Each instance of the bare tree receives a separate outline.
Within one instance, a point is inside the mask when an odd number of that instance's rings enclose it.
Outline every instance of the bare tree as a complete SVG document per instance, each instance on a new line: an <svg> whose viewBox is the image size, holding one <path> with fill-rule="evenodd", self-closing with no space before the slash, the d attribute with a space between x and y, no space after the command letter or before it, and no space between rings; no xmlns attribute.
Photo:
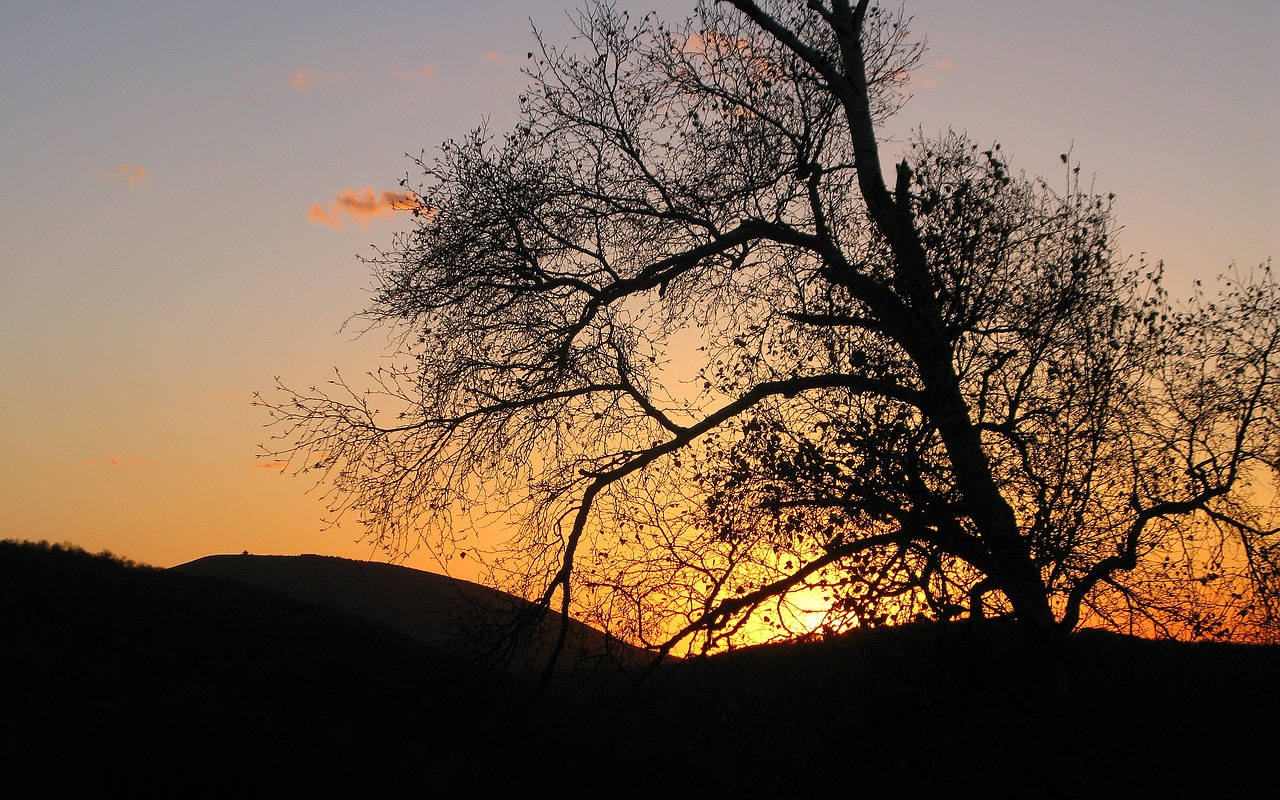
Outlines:
<svg viewBox="0 0 1280 800"><path fill-rule="evenodd" d="M424 174L416 225L371 262L379 284L367 316L402 333L395 366L377 370L367 389L343 381L267 403L282 429L277 452L330 478L337 508L353 511L388 550L467 547L468 517L502 511L519 523L501 562L515 590L658 650L828 628L1008 615L1037 641L1058 642L1084 622L1179 636L1269 635L1277 613L1277 470L1280 466L1280 293L1268 267L1222 278L1218 294L1171 303L1156 266L1118 257L1110 200L1085 188L1066 155L1060 186L1012 172L998 144L985 149L954 133L916 141L890 176L883 174L877 125L901 106L907 74L923 53L904 16L861 1L729 2L700 5L696 18L676 27L593 3L577 17L578 35L566 49L538 39L516 129L497 138L482 129L417 160Z"/></svg>

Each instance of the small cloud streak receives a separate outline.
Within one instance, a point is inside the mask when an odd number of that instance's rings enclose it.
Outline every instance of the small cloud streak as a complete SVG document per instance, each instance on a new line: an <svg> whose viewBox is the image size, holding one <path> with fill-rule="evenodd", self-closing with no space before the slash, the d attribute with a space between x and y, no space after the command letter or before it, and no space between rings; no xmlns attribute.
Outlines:
<svg viewBox="0 0 1280 800"><path fill-rule="evenodd" d="M296 71L290 80L290 86L297 92L311 92L317 84L339 81L339 77L335 75L320 73L304 68Z"/></svg>
<svg viewBox="0 0 1280 800"><path fill-rule="evenodd" d="M490 51L484 55L488 61L499 64L505 63L506 59L504 54L498 51Z"/></svg>
<svg viewBox="0 0 1280 800"><path fill-rule="evenodd" d="M289 462L284 460L275 459L264 462L258 462L251 465L249 469L260 471L280 471L286 469Z"/></svg>
<svg viewBox="0 0 1280 800"><path fill-rule="evenodd" d="M95 467L99 466L118 467L140 467L152 465L156 462L152 459L135 457L127 458L122 458L115 457L102 460L94 459L90 459L85 462L86 466Z"/></svg>
<svg viewBox="0 0 1280 800"><path fill-rule="evenodd" d="M416 69L408 69L404 67L396 67L391 72L393 77L411 80L429 86L434 86L438 84L438 80L435 71L435 65L426 65Z"/></svg>
<svg viewBox="0 0 1280 800"><path fill-rule="evenodd" d="M122 163L117 166L117 172L131 187L137 187L147 181L148 177L147 171L142 167L136 164L126 164Z"/></svg>
<svg viewBox="0 0 1280 800"><path fill-rule="evenodd" d="M941 79L935 75L924 72L918 72L908 76L908 82L915 87L926 88L934 87L940 84ZM956 69L956 64L953 59L948 58L936 61L931 65L933 70L943 71L947 71Z"/></svg>
<svg viewBox="0 0 1280 800"><path fill-rule="evenodd" d="M313 204L307 212L307 218L314 223L338 229L342 227L344 217L363 227L367 227L373 219L392 216L401 211L424 213L428 210L419 197L411 192L388 191L376 192L371 186L355 189L346 189L338 194L330 205Z"/></svg>

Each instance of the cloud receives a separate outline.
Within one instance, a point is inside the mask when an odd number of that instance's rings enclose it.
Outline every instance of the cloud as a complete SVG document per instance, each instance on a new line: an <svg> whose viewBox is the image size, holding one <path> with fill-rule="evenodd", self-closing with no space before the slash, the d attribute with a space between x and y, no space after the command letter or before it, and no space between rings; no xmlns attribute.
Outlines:
<svg viewBox="0 0 1280 800"><path fill-rule="evenodd" d="M505 63L506 58L503 53L496 51L491 51L485 54L485 57L488 61L499 64Z"/></svg>
<svg viewBox="0 0 1280 800"><path fill-rule="evenodd" d="M335 199L335 208L359 221L370 218L393 215L397 210L412 210L420 205L415 195L407 192L383 191L378 196L370 186L363 189L349 189L339 193Z"/></svg>
<svg viewBox="0 0 1280 800"><path fill-rule="evenodd" d="M121 467L139 467L152 465L156 462L152 459L135 457L125 458L113 457L105 460L90 459L85 462L86 466L94 467L98 466Z"/></svg>
<svg viewBox="0 0 1280 800"><path fill-rule="evenodd" d="M312 204L306 215L314 223L339 228L343 226L343 216L362 226L368 226L373 219L394 216L398 211L421 212L427 210L419 197L411 192L385 191L378 193L370 186L357 189L347 189L337 194L331 204L327 207L321 204Z"/></svg>
<svg viewBox="0 0 1280 800"><path fill-rule="evenodd" d="M126 164L122 163L117 166L117 173L133 187L138 187L148 179L148 173L144 168L136 164Z"/></svg>
<svg viewBox="0 0 1280 800"><path fill-rule="evenodd" d="M336 75L320 73L304 68L296 71L290 80L291 87L297 92L310 92L316 84L335 82L341 79Z"/></svg>
<svg viewBox="0 0 1280 800"><path fill-rule="evenodd" d="M316 224L327 225L336 229L343 226L342 220L334 213L317 203L312 205L307 212L307 218Z"/></svg>
<svg viewBox="0 0 1280 800"><path fill-rule="evenodd" d="M942 80L936 74L932 74L931 71L926 70L908 75L908 83L917 88L926 88L938 86ZM955 70L957 66L954 60L948 58L936 61L931 65L932 70L943 71Z"/></svg>
<svg viewBox="0 0 1280 800"><path fill-rule="evenodd" d="M408 69L404 67L396 67L391 72L393 77L412 80L430 86L435 86L438 82L434 65L426 65L416 69Z"/></svg>
<svg viewBox="0 0 1280 800"><path fill-rule="evenodd" d="M699 33L691 33L685 41L682 50L688 54L695 54L710 57L735 51L743 53L751 53L757 46L751 38L732 37L710 30Z"/></svg>
<svg viewBox="0 0 1280 800"><path fill-rule="evenodd" d="M250 469L262 471L278 471L286 469L289 462L281 459L273 459L273 460L262 462L257 462L251 465Z"/></svg>

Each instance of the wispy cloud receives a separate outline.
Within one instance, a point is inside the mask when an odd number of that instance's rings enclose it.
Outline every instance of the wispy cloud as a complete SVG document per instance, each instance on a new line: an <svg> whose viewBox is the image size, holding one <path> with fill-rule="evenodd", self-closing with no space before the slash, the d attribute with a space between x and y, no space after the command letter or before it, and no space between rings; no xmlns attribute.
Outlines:
<svg viewBox="0 0 1280 800"><path fill-rule="evenodd" d="M335 199L334 207L345 215L355 218L357 221L384 216L392 216L397 211L411 211L420 206L417 196L407 192L387 191L376 194L370 186L362 189L349 189L339 193Z"/></svg>
<svg viewBox="0 0 1280 800"><path fill-rule="evenodd" d="M307 213L307 218L317 224L326 225L336 229L342 227L343 223L340 217L336 214L330 211L320 204L316 203L311 206Z"/></svg>
<svg viewBox="0 0 1280 800"><path fill-rule="evenodd" d="M490 51L485 54L485 58L492 63L503 64L506 60L506 56L502 52L496 51Z"/></svg>
<svg viewBox="0 0 1280 800"><path fill-rule="evenodd" d="M117 166L117 174L123 178L130 186L137 187L146 182L148 178L148 173L142 166L135 164L128 164L122 163Z"/></svg>
<svg viewBox="0 0 1280 800"><path fill-rule="evenodd" d="M434 65L425 65L418 68L409 68L398 66L391 70L391 75L396 78L411 80L429 86L434 86L438 84L435 67Z"/></svg>
<svg viewBox="0 0 1280 800"><path fill-rule="evenodd" d="M709 56L720 53L728 53L734 51L751 52L755 44L751 39L728 36L714 31L705 31L701 33L692 33L686 39L682 48L685 53Z"/></svg>
<svg viewBox="0 0 1280 800"><path fill-rule="evenodd" d="M261 471L278 471L286 469L289 462L278 459L261 462L256 462L250 466L250 469Z"/></svg>
<svg viewBox="0 0 1280 800"><path fill-rule="evenodd" d="M946 58L934 62L927 68L909 75L909 82L912 86L926 88L937 86L941 80L937 73L956 69L957 65L952 59Z"/></svg>
<svg viewBox="0 0 1280 800"><path fill-rule="evenodd" d="M344 217L362 226L368 226L373 219L394 216L397 211L420 212L426 208L415 194L410 192L388 191L376 192L371 186L355 189L347 189L337 194L332 202L327 206L318 203L311 206L306 215L314 223L337 228L342 227Z"/></svg>
<svg viewBox="0 0 1280 800"><path fill-rule="evenodd" d="M291 87L297 92L310 92L319 84L335 82L340 81L340 76L332 74L322 73L303 68L296 71L289 82Z"/></svg>
<svg viewBox="0 0 1280 800"><path fill-rule="evenodd" d="M154 459L134 457L125 458L114 457L106 459L90 459L85 462L86 466L95 467L99 466L116 467L141 467L151 465L155 463Z"/></svg>

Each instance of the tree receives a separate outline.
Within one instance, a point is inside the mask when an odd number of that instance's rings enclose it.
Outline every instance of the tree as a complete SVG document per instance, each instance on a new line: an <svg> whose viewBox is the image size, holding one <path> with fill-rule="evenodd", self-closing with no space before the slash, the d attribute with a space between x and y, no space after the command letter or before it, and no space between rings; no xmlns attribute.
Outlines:
<svg viewBox="0 0 1280 800"><path fill-rule="evenodd" d="M1012 171L998 144L985 149L954 133L916 140L890 176L883 174L877 125L903 103L902 87L924 48L908 31L908 18L861 1L729 2L700 5L696 18L676 27L594 3L580 13L575 44L561 49L538 38L518 126L499 138L482 129L416 160L424 175L415 227L370 261L378 283L368 317L399 332L397 360L364 389L337 378L326 391L292 392L269 405L283 429L280 453L331 478L336 508L355 512L379 544L400 553L424 541L447 556L470 548L468 519L502 511L520 524L498 563L515 590L664 652L684 641L705 649L739 637L912 621L1010 616L1036 642L1058 642L1083 623L1178 636L1274 635L1280 579L1275 479L1280 468L1280 293L1268 267L1221 278L1220 293L1172 303L1156 266L1118 257L1110 199L1085 189L1067 155L1063 188Z"/></svg>

